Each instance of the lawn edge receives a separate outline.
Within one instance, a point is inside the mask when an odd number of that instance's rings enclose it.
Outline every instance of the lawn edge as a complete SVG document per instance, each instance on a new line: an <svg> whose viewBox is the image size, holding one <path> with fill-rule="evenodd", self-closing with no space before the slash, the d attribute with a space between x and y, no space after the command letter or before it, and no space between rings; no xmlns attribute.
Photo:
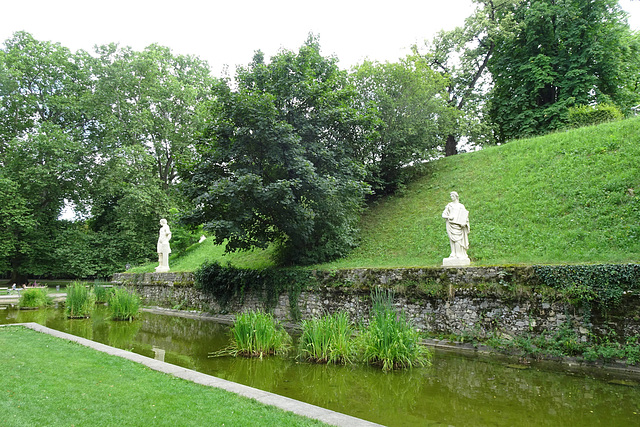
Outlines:
<svg viewBox="0 0 640 427"><path fill-rule="evenodd" d="M19 323L15 324L0 325L0 327L9 326L20 326L79 344L110 355L120 357L143 365L154 370L199 384L225 390L289 412L336 426L352 427L380 426L378 424L307 403L233 382L144 356L49 328L36 323Z"/></svg>

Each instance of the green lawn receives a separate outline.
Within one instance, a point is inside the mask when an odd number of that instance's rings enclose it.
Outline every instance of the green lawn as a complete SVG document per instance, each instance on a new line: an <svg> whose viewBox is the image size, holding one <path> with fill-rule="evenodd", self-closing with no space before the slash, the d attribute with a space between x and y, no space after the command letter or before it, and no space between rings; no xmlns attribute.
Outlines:
<svg viewBox="0 0 640 427"><path fill-rule="evenodd" d="M455 190L469 211L471 226L469 255L474 265L570 263L612 263L639 262L640 256L640 117L626 120L557 133L536 138L513 141L501 146L488 147L477 152L458 155L431 162L423 175L410 184L403 193L383 199L368 207L361 220L361 245L344 259L312 267L323 269L341 268L439 266L449 253L449 245L441 213L450 200L449 193ZM238 267L257 268L272 265L268 251L257 251L223 256L223 248L208 243L193 247L188 254L177 254L170 265L174 271L193 271L206 259L232 263ZM156 264L146 266L147 271L152 271Z"/></svg>
<svg viewBox="0 0 640 427"><path fill-rule="evenodd" d="M312 420L218 389L204 386L157 372L131 361L99 352L81 345L16 326L0 328L0 426L203 426L207 425L242 426L259 425L290 426L325 425L320 422Z"/></svg>

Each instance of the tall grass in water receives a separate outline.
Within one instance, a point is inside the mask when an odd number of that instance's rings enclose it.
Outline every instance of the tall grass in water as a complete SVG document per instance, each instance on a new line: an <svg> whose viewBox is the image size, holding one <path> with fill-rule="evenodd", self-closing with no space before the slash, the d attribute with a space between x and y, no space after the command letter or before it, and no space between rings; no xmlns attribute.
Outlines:
<svg viewBox="0 0 640 427"><path fill-rule="evenodd" d="M107 287L102 283L94 283L93 287L93 291L95 296L95 303L107 303L109 300L113 292L113 288Z"/></svg>
<svg viewBox="0 0 640 427"><path fill-rule="evenodd" d="M91 288L84 283L80 282L73 282L72 284L67 286L67 295L66 300L65 313L68 318L84 318L89 317L94 307L95 301L95 296Z"/></svg>
<svg viewBox="0 0 640 427"><path fill-rule="evenodd" d="M22 308L37 308L47 306L51 304L52 298L48 295L46 290L41 288L35 288L31 289L24 289L21 293L18 305Z"/></svg>
<svg viewBox="0 0 640 427"><path fill-rule="evenodd" d="M271 314L258 311L248 311L237 316L231 330L231 338L232 342L229 348L213 354L215 356L226 354L239 355L262 358L265 355L286 353L290 349L291 338L287 332L276 322Z"/></svg>
<svg viewBox="0 0 640 427"><path fill-rule="evenodd" d="M423 366L431 364L432 353L420 343L421 339L417 330L412 327L404 312L396 313L393 306L393 291L376 288L371 295L373 304L371 309L369 326L360 334L360 343L364 359L368 364L381 365L383 370L387 371L398 368L410 368L414 366Z"/></svg>
<svg viewBox="0 0 640 427"><path fill-rule="evenodd" d="M135 291L124 288L115 288L108 301L109 314L110 312L109 318L115 320L126 320L130 321L137 317L140 311L141 301L139 296Z"/></svg>
<svg viewBox="0 0 640 427"><path fill-rule="evenodd" d="M300 338L299 345L299 350L301 354L305 359L318 363L339 363L348 364L353 362L357 352L353 337L355 330L353 323L350 321L348 313L344 312L340 312L309 320L303 320L302 324L303 332Z"/></svg>

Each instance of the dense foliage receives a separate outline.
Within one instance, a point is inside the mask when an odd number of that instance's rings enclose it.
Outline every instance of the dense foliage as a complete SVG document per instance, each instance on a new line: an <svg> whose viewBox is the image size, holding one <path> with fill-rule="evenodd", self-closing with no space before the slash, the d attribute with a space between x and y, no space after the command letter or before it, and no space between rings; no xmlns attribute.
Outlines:
<svg viewBox="0 0 640 427"><path fill-rule="evenodd" d="M25 276L52 277L86 277L107 276L130 263L136 263L153 257L155 236L159 218L167 215L171 205L184 205L175 189L176 163L188 156L190 141L196 137L198 124L197 105L206 97L211 79L206 64L194 58L174 55L166 48L153 45L141 52L112 45L98 47L94 56L82 51L74 53L56 43L37 41L29 33L19 32L7 41L0 51L0 199L0 272L11 272L13 282L24 282ZM74 222L60 217L66 207L75 211Z"/></svg>
<svg viewBox="0 0 640 427"><path fill-rule="evenodd" d="M366 116L352 105L355 94L346 83L346 74L338 69L335 59L322 57L317 41L311 38L297 52L282 51L265 64L262 55L258 52L249 68L239 70L236 80L237 90L232 90L229 82L220 82L214 89L216 100L211 109L211 120L204 140L197 145L199 161L185 186L187 193L196 207L188 219L195 224L204 224L219 244L225 243L229 251L279 243L281 260L288 263L312 263L330 260L344 255L357 244L357 221L367 187L364 181L363 167L355 161L351 148L363 137L357 130L365 130Z"/></svg>
<svg viewBox="0 0 640 427"><path fill-rule="evenodd" d="M0 275L22 284L28 277L105 277L120 269L155 259L155 243L159 218L170 218L176 252L185 250L201 236L193 230L204 226L214 240L229 251L269 247L277 265L310 264L340 259L360 243L359 220L365 199L397 193L425 169L416 167L444 154L453 155L463 143L464 149L614 118L631 113L640 100L640 36L631 32L617 0L477 0L478 7L461 28L439 33L422 54L415 45L412 54L393 63L364 62L349 73L338 68L338 58L321 56L319 41L311 35L298 52L283 50L267 61L259 51L247 67L239 68L234 81L212 78L207 64L194 56L174 55L168 48L152 44L140 52L114 44L95 47L95 52L72 51L56 43L36 40L30 33L16 32L0 50ZM626 170L603 191L624 186L634 198L633 171Z"/></svg>
<svg viewBox="0 0 640 427"><path fill-rule="evenodd" d="M488 65L494 82L490 98L490 116L496 127L496 138L500 142L520 137L540 134L563 128L567 121L567 109L572 106L606 102L613 102L626 111L640 101L638 70L640 41L637 34L632 34L617 0L529 0L516 3L501 13L514 18L518 24L514 31L501 33L496 39L496 49Z"/></svg>
<svg viewBox="0 0 640 427"><path fill-rule="evenodd" d="M557 290L567 297L571 302L589 309L593 306L605 312L619 305L624 294L628 292L632 293L640 291L640 264L600 264L598 265L560 265L534 266L535 273L545 285Z"/></svg>
<svg viewBox="0 0 640 427"><path fill-rule="evenodd" d="M623 115L619 108L611 104L600 104L593 106L582 105L568 108L568 121L570 126L577 127L592 125L622 119Z"/></svg>
<svg viewBox="0 0 640 427"><path fill-rule="evenodd" d="M366 180L373 188L375 197L393 193L408 182L415 168L406 168L409 164L418 165L439 156L443 140L451 132L456 113L448 104L444 78L432 70L423 58L413 55L395 63L378 63L366 61L352 71L350 78L357 89L363 106L368 110L373 111L379 120L375 124L375 133L354 147L355 156L366 168Z"/></svg>
<svg viewBox="0 0 640 427"><path fill-rule="evenodd" d="M312 284L311 272L298 269L273 268L255 269L238 268L230 265L222 265L218 262L204 262L194 273L196 286L214 297L220 305L223 312L227 310L232 302L243 302L244 295L250 291L261 294L268 309L275 307L281 294L286 292L289 297L292 318L298 318L300 314L297 305L297 297L305 286Z"/></svg>

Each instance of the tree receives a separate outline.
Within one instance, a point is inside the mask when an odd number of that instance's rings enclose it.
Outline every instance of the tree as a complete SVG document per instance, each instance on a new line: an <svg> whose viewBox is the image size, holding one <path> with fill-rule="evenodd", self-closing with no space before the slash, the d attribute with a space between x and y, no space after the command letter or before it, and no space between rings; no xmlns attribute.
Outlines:
<svg viewBox="0 0 640 427"><path fill-rule="evenodd" d="M337 68L336 59L323 57L317 41L311 36L297 52L281 51L266 65L262 54L258 51L249 67L237 70L236 82L237 90L232 90L228 81L220 81L214 91L216 100L211 109L208 133L198 147L200 162L188 177L185 190L197 208L187 217L194 224L205 224L205 229L212 231L217 244L225 242L228 251L266 246L272 242L279 243L281 262L310 263L326 261L343 255L356 244L358 214L367 188L363 181L364 169L354 160L350 150L364 121L361 112L352 106L355 93L346 83L346 74Z"/></svg>
<svg viewBox="0 0 640 427"><path fill-rule="evenodd" d="M450 106L459 111L457 126L446 137L445 156L458 154L458 143L462 137L467 143L481 145L493 142L492 130L485 120L484 109L487 95L491 86L491 78L488 66L490 60L495 53L496 39L499 35L511 34L514 24L510 10L512 5L519 0L476 0L478 6L474 13L466 19L464 27L458 27L453 30L439 32L431 43L427 45L428 50L424 57L427 62L447 80L448 99ZM415 45L413 53L418 54L418 49Z"/></svg>
<svg viewBox="0 0 640 427"><path fill-rule="evenodd" d="M195 140L201 133L202 122L199 113L199 107L207 99L212 82L208 65L196 57L173 54L168 48L153 44L140 53L112 44L96 48L99 58L93 69L96 82L96 106L99 110L99 122L103 124L101 132L96 134L96 141L102 153L121 147L138 144L147 148L154 159L154 169L164 191L171 192L177 178L177 164L183 161L189 161Z"/></svg>
<svg viewBox="0 0 640 427"><path fill-rule="evenodd" d="M504 142L512 138L545 133L566 126L568 107L605 102L611 102L626 110L638 103L638 73L628 73L630 68L638 69L637 35L632 35L626 22L625 14L620 8L617 0L529 0L516 3L511 10L518 24L516 31L509 34L502 34L496 41L495 53L488 64L495 82L490 98L490 119L496 124L498 141Z"/></svg>
<svg viewBox="0 0 640 427"><path fill-rule="evenodd" d="M374 112L378 120L372 124L376 130L368 139L359 142L355 150L359 159L367 169L367 180L377 196L392 193L408 179L406 166L423 162L438 155L438 149L451 130L452 123L455 119L455 111L448 106L448 99L445 89L445 80L429 68L424 59L414 55L396 63L378 63L367 61L354 69L350 75L351 80L358 90L364 107Z"/></svg>
<svg viewBox="0 0 640 427"><path fill-rule="evenodd" d="M10 237L4 252L4 263L9 264L14 279L18 281L26 274L47 274L54 268L55 260L53 242L56 234L58 217L66 199L82 204L89 160L83 148L83 143L91 124L81 109L90 91L89 78L80 65L85 57L81 52L76 56L58 44L36 41L30 34L22 32L5 42L5 49L0 51L0 67L2 88L0 94L0 174L7 182L4 196L13 198L13 202L0 206L0 217L4 217L3 226Z"/></svg>

